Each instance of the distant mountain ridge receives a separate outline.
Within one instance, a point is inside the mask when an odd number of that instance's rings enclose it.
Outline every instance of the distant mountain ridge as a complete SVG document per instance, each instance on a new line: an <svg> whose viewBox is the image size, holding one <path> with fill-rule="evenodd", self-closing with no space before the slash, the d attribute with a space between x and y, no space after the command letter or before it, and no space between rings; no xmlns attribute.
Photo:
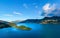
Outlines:
<svg viewBox="0 0 60 38"><path fill-rule="evenodd" d="M60 22L60 16L55 16L51 17L46 17L42 19L41 23L44 24L59 24Z"/></svg>
<svg viewBox="0 0 60 38"><path fill-rule="evenodd" d="M28 19L24 21L19 22L22 23L38 23L42 20L38 19Z"/></svg>
<svg viewBox="0 0 60 38"><path fill-rule="evenodd" d="M51 17L46 17L42 19L55 19L56 21L56 19L60 20L60 16L55 16Z"/></svg>
<svg viewBox="0 0 60 38"><path fill-rule="evenodd" d="M36 23L41 24L39 23L45 24L50 23L54 24L53 23L57 24L55 23L60 23L60 17L58 16L54 16L52 17L46 17L42 19L28 19L23 21L17 22L20 23Z"/></svg>

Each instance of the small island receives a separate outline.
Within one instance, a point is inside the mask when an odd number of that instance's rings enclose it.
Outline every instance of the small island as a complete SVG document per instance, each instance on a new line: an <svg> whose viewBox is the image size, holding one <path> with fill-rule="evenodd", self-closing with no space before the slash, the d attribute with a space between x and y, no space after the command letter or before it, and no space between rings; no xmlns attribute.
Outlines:
<svg viewBox="0 0 60 38"><path fill-rule="evenodd" d="M32 28L24 26L24 25L17 26L15 23L9 23L10 26L16 28L20 29L21 30L32 30Z"/></svg>
<svg viewBox="0 0 60 38"><path fill-rule="evenodd" d="M21 30L29 30L27 31L32 30L32 28L24 26L25 25L19 25L21 26L17 26L15 27Z"/></svg>
<svg viewBox="0 0 60 38"><path fill-rule="evenodd" d="M4 21L0 21L0 29L5 28L11 27L16 28L22 30L31 30L33 29L24 25L17 26L17 24L9 22Z"/></svg>

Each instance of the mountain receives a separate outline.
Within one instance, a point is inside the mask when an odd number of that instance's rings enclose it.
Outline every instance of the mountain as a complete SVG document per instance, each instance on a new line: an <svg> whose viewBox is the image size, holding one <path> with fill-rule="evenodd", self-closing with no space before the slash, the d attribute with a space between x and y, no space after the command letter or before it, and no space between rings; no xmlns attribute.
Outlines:
<svg viewBox="0 0 60 38"><path fill-rule="evenodd" d="M9 22L4 21L0 20L0 29L3 28L11 27L9 24Z"/></svg>
<svg viewBox="0 0 60 38"><path fill-rule="evenodd" d="M60 17L58 16L55 16L51 17L46 17L42 19L29 19L22 21L19 22L19 21L16 23L33 23L44 24L57 24L58 23L59 25L60 21Z"/></svg>
<svg viewBox="0 0 60 38"><path fill-rule="evenodd" d="M41 20L39 19L29 19L25 20L18 23L40 23Z"/></svg>
<svg viewBox="0 0 60 38"><path fill-rule="evenodd" d="M54 16L52 17L46 17L42 19L41 23L44 24L59 24L60 22L60 17L58 16Z"/></svg>

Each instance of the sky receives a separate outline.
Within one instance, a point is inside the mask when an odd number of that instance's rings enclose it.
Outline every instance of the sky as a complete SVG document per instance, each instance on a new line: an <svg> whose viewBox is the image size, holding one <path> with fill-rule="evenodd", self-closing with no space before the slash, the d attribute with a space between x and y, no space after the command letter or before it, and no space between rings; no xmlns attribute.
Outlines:
<svg viewBox="0 0 60 38"><path fill-rule="evenodd" d="M19 20L32 19L41 19L45 16L52 16L56 14L58 15L59 13L58 14L54 12L58 12L57 9L58 8L60 7L59 4L60 4L60 0L0 0L0 20L11 21ZM59 8L59 10L60 10L60 9ZM55 13L52 13L53 12Z"/></svg>

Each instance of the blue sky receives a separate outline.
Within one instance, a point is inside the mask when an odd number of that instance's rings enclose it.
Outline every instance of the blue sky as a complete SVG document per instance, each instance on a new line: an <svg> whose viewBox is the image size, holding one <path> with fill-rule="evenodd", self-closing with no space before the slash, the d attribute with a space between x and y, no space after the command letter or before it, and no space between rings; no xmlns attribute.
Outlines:
<svg viewBox="0 0 60 38"><path fill-rule="evenodd" d="M43 10L44 5L46 5L47 3L47 5L51 4L52 7L52 3L53 4L57 4L57 8L58 6L59 8L60 0L0 0L0 20L11 21L18 20L31 19L40 19L44 17L44 16L41 15ZM53 6L54 6L55 5L53 5ZM44 9L45 9L45 8L44 7Z"/></svg>

